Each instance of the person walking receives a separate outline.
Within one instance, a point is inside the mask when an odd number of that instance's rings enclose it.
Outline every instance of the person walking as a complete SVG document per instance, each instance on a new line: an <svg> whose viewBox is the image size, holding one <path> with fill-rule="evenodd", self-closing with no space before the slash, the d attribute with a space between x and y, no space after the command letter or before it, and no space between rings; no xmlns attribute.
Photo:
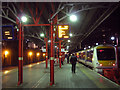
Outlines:
<svg viewBox="0 0 120 90"><path fill-rule="evenodd" d="M69 58L70 54L67 54L67 62L69 65Z"/></svg>
<svg viewBox="0 0 120 90"><path fill-rule="evenodd" d="M77 58L73 53L70 60L70 62L72 65L72 73L75 73L76 67Z"/></svg>

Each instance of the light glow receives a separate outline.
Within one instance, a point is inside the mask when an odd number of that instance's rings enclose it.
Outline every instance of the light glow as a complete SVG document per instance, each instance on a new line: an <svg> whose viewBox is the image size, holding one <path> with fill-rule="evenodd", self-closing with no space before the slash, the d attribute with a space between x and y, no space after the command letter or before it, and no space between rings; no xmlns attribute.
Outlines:
<svg viewBox="0 0 120 90"><path fill-rule="evenodd" d="M115 36L114 38L112 35L111 40L115 40Z"/></svg>
<svg viewBox="0 0 120 90"><path fill-rule="evenodd" d="M115 64L112 65L115 66Z"/></svg>
<svg viewBox="0 0 120 90"><path fill-rule="evenodd" d="M31 63L29 66L30 67L32 67Z"/></svg>
<svg viewBox="0 0 120 90"><path fill-rule="evenodd" d="M9 52L7 51L5 51L5 56L8 55Z"/></svg>
<svg viewBox="0 0 120 90"><path fill-rule="evenodd" d="M50 41L52 40L48 40L48 43L52 42Z"/></svg>
<svg viewBox="0 0 120 90"><path fill-rule="evenodd" d="M28 54L29 56L33 56L31 55L34 53L30 52Z"/></svg>
<svg viewBox="0 0 120 90"><path fill-rule="evenodd" d="M98 43L95 44L98 45Z"/></svg>
<svg viewBox="0 0 120 90"><path fill-rule="evenodd" d="M36 64L41 64L39 62Z"/></svg>
<svg viewBox="0 0 120 90"><path fill-rule="evenodd" d="M88 46L89 49L91 46Z"/></svg>
<svg viewBox="0 0 120 90"><path fill-rule="evenodd" d="M7 74L11 71L6 70L4 73L5 74Z"/></svg>
<svg viewBox="0 0 120 90"><path fill-rule="evenodd" d="M67 41L70 42L70 40Z"/></svg>
<svg viewBox="0 0 120 90"><path fill-rule="evenodd" d="M102 64L99 65L102 66Z"/></svg>
<svg viewBox="0 0 120 90"><path fill-rule="evenodd" d="M43 33L39 35L42 37L44 37L44 33Z"/></svg>
<svg viewBox="0 0 120 90"><path fill-rule="evenodd" d="M72 37L72 33L70 33L71 38Z"/></svg>
<svg viewBox="0 0 120 90"><path fill-rule="evenodd" d="M36 53L37 56L41 56L40 55L39 51L38 53Z"/></svg>
<svg viewBox="0 0 120 90"><path fill-rule="evenodd" d="M43 53L43 56L45 56L45 53Z"/></svg>
<svg viewBox="0 0 120 90"><path fill-rule="evenodd" d="M71 21L75 22L77 19L76 15L71 15L70 18Z"/></svg>
<svg viewBox="0 0 120 90"><path fill-rule="evenodd" d="M21 18L22 22L26 22L27 21L27 17L23 16Z"/></svg>

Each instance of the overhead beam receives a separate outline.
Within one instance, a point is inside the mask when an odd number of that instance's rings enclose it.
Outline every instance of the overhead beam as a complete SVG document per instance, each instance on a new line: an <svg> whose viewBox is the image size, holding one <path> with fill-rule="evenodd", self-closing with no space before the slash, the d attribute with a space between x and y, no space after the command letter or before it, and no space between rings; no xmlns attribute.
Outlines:
<svg viewBox="0 0 120 90"><path fill-rule="evenodd" d="M44 42L44 40L40 38L33 35L23 35L26 37L30 37L38 39Z"/></svg>
<svg viewBox="0 0 120 90"><path fill-rule="evenodd" d="M17 14L17 11L13 3L12 2L12 6L14 10L15 14Z"/></svg>
<svg viewBox="0 0 120 90"><path fill-rule="evenodd" d="M100 8L105 8L107 7L105 7L101 6L97 7L85 8L72 13L73 14L75 14L86 10L90 10ZM59 21L59 22L68 17L70 15L65 15L65 16L57 20ZM72 8L71 7L71 9L72 9Z"/></svg>
<svg viewBox="0 0 120 90"><path fill-rule="evenodd" d="M25 24L27 25L23 25L26 26L50 26L50 24Z"/></svg>
<svg viewBox="0 0 120 90"><path fill-rule="evenodd" d="M6 18L7 19L15 24L17 24L15 23L17 22L12 19L6 16L4 16L0 15L0 17Z"/></svg>
<svg viewBox="0 0 120 90"><path fill-rule="evenodd" d="M28 3L29 10L32 16L32 18L34 22L35 23L36 23L35 16L34 18L33 12L29 4Z"/></svg>

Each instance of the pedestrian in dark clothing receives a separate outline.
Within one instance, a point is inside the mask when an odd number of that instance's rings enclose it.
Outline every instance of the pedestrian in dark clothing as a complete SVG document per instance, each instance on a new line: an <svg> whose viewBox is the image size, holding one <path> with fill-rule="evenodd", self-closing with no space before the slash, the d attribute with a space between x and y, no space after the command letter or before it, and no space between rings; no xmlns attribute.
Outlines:
<svg viewBox="0 0 120 90"><path fill-rule="evenodd" d="M72 72L75 73L76 67L77 58L73 53L70 60L70 61L72 65Z"/></svg>
<svg viewBox="0 0 120 90"><path fill-rule="evenodd" d="M69 63L69 53L67 56L67 63Z"/></svg>

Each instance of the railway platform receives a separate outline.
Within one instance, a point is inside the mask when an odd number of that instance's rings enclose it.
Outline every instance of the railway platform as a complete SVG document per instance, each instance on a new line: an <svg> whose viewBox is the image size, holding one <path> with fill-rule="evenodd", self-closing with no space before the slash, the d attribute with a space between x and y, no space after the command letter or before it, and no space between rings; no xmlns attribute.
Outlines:
<svg viewBox="0 0 120 90"><path fill-rule="evenodd" d="M18 69L16 68L9 70L8 73L5 73L6 70L3 71L2 76L2 86L3 90L9 90L9 88L15 88L19 90L19 88L44 88L48 89L53 88L101 88L99 89L104 88L118 90L120 89L120 86L117 84L106 78L90 69L79 63L77 63L76 68L76 74L72 73L71 68L71 64L66 64L68 63L64 62L64 66L63 64L60 70L58 63L54 65L54 81L55 81L54 85L50 86L50 67L48 66L47 70L45 67L45 62L40 62L42 63L37 63L29 65L24 66L23 71L23 84L18 86L17 83L18 73Z"/></svg>

